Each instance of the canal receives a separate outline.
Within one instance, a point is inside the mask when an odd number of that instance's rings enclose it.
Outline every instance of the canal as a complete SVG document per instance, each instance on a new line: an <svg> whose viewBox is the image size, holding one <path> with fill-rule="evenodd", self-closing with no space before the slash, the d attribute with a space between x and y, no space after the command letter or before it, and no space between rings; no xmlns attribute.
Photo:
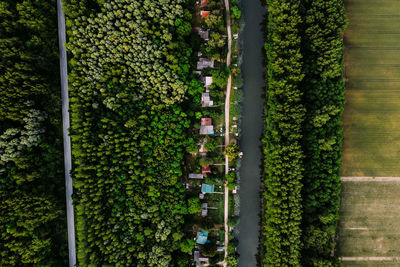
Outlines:
<svg viewBox="0 0 400 267"><path fill-rule="evenodd" d="M241 34L241 49L243 61L241 66L244 85L243 86L244 95L242 103L242 122L241 126L242 134L240 140L240 148L243 153L240 171L240 222L238 226L239 230L239 244L238 251L240 255L239 267L253 267L257 266L256 259L259 237L260 187L260 168L262 156L261 145L261 140L263 125L263 108L264 104L263 93L265 84L263 78L264 69L263 56L264 35L262 29L262 25L266 11L266 8L262 6L260 0L241 0L241 5L245 26Z"/></svg>

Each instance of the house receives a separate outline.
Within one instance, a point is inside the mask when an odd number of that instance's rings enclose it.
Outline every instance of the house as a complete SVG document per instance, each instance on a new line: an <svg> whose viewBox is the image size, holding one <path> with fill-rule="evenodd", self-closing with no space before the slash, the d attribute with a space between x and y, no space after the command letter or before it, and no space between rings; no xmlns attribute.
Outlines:
<svg viewBox="0 0 400 267"><path fill-rule="evenodd" d="M205 266L209 264L209 258L207 257L201 256L200 251L196 250L194 252L194 260L196 263L196 267L200 267Z"/></svg>
<svg viewBox="0 0 400 267"><path fill-rule="evenodd" d="M208 233L206 231L202 230L197 233L196 243L202 245L206 244L207 243Z"/></svg>
<svg viewBox="0 0 400 267"><path fill-rule="evenodd" d="M201 101L202 107L212 107L213 105L213 101L212 101L208 92L204 92L206 93L202 93Z"/></svg>
<svg viewBox="0 0 400 267"><path fill-rule="evenodd" d="M203 174L191 173L189 175L189 179L202 179L204 178Z"/></svg>
<svg viewBox="0 0 400 267"><path fill-rule="evenodd" d="M203 58L199 58L199 61L197 63L197 70L201 70L207 68L213 68L214 66L214 61L213 59Z"/></svg>
<svg viewBox="0 0 400 267"><path fill-rule="evenodd" d="M208 203L203 203L202 206L201 216L203 217L207 216L208 212Z"/></svg>
<svg viewBox="0 0 400 267"><path fill-rule="evenodd" d="M213 79L212 76L206 76L202 78L202 81L205 87L207 88L213 83Z"/></svg>
<svg viewBox="0 0 400 267"><path fill-rule="evenodd" d="M212 123L212 119L210 118L201 118L200 135L210 135L214 134L214 129Z"/></svg>
<svg viewBox="0 0 400 267"><path fill-rule="evenodd" d="M232 191L232 194L237 194L238 190L238 188L236 185L235 187Z"/></svg>
<svg viewBox="0 0 400 267"><path fill-rule="evenodd" d="M200 11L200 14L203 19L205 19L207 16L208 18L208 16L210 13L210 11Z"/></svg>
<svg viewBox="0 0 400 267"><path fill-rule="evenodd" d="M209 193L213 193L214 191L214 185L202 184L201 189L202 193L204 194Z"/></svg>
<svg viewBox="0 0 400 267"><path fill-rule="evenodd" d="M211 173L211 167L209 166L205 167L202 167L202 173L203 175L209 173Z"/></svg>
<svg viewBox="0 0 400 267"><path fill-rule="evenodd" d="M210 31L210 29L204 30L200 28L198 30L197 28L197 33L198 33L200 37L206 41L210 40L209 39Z"/></svg>
<svg viewBox="0 0 400 267"><path fill-rule="evenodd" d="M198 152L200 156L206 156L207 151L208 152L205 148L205 144L207 141L207 139L202 140L199 144L200 146L200 148Z"/></svg>
<svg viewBox="0 0 400 267"><path fill-rule="evenodd" d="M207 7L207 0L201 0L200 7L203 7L201 8L206 7Z"/></svg>
<svg viewBox="0 0 400 267"><path fill-rule="evenodd" d="M218 246L217 249L218 252L223 252L224 251L224 247L222 246Z"/></svg>

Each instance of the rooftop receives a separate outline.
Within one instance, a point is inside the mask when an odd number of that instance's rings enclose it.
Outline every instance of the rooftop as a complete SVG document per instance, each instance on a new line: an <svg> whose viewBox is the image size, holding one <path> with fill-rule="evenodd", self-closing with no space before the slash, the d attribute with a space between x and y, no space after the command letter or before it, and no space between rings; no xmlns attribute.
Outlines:
<svg viewBox="0 0 400 267"><path fill-rule="evenodd" d="M197 233L196 243L203 245L206 244L208 236L208 233L206 231L202 230Z"/></svg>
<svg viewBox="0 0 400 267"><path fill-rule="evenodd" d="M206 58L200 58L198 62L197 63L197 70L201 70L207 68L213 68L214 66L214 60Z"/></svg>
<svg viewBox="0 0 400 267"><path fill-rule="evenodd" d="M203 19L205 19L207 16L208 18L208 16L210 13L210 11L200 11L200 14Z"/></svg>
<svg viewBox="0 0 400 267"><path fill-rule="evenodd" d="M202 167L202 174L212 173L211 172L211 167L207 166L208 167Z"/></svg>
<svg viewBox="0 0 400 267"><path fill-rule="evenodd" d="M194 173L190 173L189 176L189 178L194 179L203 179L204 175L203 177L203 174Z"/></svg>
<svg viewBox="0 0 400 267"><path fill-rule="evenodd" d="M204 193L213 193L214 191L214 185L202 184L201 192L202 191Z"/></svg>
<svg viewBox="0 0 400 267"><path fill-rule="evenodd" d="M201 125L203 126L207 126L212 125L212 119L210 118L201 118Z"/></svg>

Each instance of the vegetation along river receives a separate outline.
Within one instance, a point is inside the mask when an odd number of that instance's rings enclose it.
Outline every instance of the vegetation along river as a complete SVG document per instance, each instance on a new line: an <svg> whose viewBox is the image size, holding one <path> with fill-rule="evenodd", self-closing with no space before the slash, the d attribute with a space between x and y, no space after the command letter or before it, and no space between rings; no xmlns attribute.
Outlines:
<svg viewBox="0 0 400 267"><path fill-rule="evenodd" d="M239 267L251 267L256 266L256 256L258 244L259 231L260 191L260 166L262 157L261 144L260 138L262 134L263 122L262 118L264 101L263 96L264 85L263 74L264 73L263 54L264 37L262 29L262 25L266 9L261 4L261 0L242 0L241 3L245 27L241 34L241 47L243 60L242 67L242 74L244 82L244 96L242 104L242 134L240 140L240 149L244 153L241 164L240 173L240 213L239 234L239 245L238 250L240 254Z"/></svg>

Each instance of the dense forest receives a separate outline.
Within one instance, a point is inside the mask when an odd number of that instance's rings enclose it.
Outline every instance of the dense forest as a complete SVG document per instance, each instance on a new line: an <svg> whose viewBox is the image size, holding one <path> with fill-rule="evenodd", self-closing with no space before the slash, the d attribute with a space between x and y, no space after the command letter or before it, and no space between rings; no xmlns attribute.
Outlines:
<svg viewBox="0 0 400 267"><path fill-rule="evenodd" d="M169 266L174 265L189 266L180 250L186 242L182 228L184 215L190 213L181 181L185 149L189 142L186 133L194 113L185 111L190 103L188 94L199 100L203 88L192 70L194 58L190 44L192 14L186 9L184 0L162 1L121 0L117 1L66 1L70 74L71 135L74 166L73 171L78 260L78 266L99 265L144 266Z"/></svg>
<svg viewBox="0 0 400 267"><path fill-rule="evenodd" d="M64 172L63 163L61 121L61 108L57 36L56 0L37 1L29 0L23 1L1 0L0 5L0 173L0 266L62 266L66 264L67 257L66 236Z"/></svg>
<svg viewBox="0 0 400 267"><path fill-rule="evenodd" d="M342 0L302 0L302 7L303 24L302 29L302 51L304 58L304 70L305 76L302 84L303 100L306 110L306 114L303 126L303 138L302 143L305 156L304 162L303 197L303 219L302 223L303 235L302 239L304 245L302 255L303 266L336 266L340 264L331 255L335 248L335 230L338 218L338 214L340 190L340 178L342 134L341 120L344 102L343 59L343 31L346 25L343 2Z"/></svg>
<svg viewBox="0 0 400 267"><path fill-rule="evenodd" d="M302 163L304 156L301 146L301 126L305 115L305 111L302 101L302 92L300 84L304 76L302 72L301 40L298 27L301 22L299 11L300 1L268 0L268 13L267 41L265 47L267 55L267 79L265 133L263 140L264 148L264 181L263 200L264 204L262 234L263 266L300 266L301 234L300 225L302 216L301 197L301 191L304 165Z"/></svg>
<svg viewBox="0 0 400 267"><path fill-rule="evenodd" d="M342 34L346 24L343 1L339 0L326 1L322 0L282 1L268 0L267 41L265 46L267 57L267 100L265 124L264 151L265 160L263 202L264 203L261 254L263 266L340 266L340 262L332 254L335 248L335 230L338 218L340 187L341 143L341 117L344 103L343 60L343 43Z"/></svg>

